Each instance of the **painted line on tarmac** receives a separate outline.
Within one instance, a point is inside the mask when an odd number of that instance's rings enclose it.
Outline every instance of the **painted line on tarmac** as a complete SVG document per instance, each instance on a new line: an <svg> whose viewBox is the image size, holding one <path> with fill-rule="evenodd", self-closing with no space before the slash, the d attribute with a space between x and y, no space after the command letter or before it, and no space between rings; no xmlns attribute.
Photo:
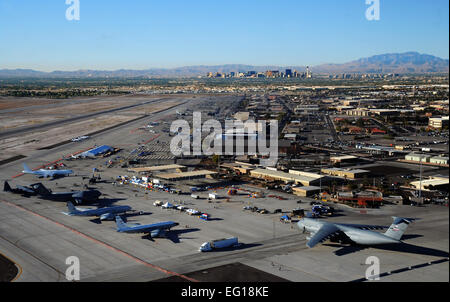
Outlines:
<svg viewBox="0 0 450 302"><path fill-rule="evenodd" d="M191 282L199 282L198 280L188 277L182 274L177 273L163 268L145 261L130 254L124 251L119 249L79 231L45 216L41 215L23 207L7 201L1 200L0 201L10 206L20 209L33 215L42 218L66 229L85 238L114 251L127 257L137 262L146 266L164 273L170 275L176 276L182 278Z"/></svg>
<svg viewBox="0 0 450 302"><path fill-rule="evenodd" d="M147 141L143 143L146 144L147 144L151 142L160 136L162 134L157 134L159 135L156 135Z"/></svg>
<svg viewBox="0 0 450 302"><path fill-rule="evenodd" d="M18 273L17 274L14 278L14 279L9 282L15 282L22 274L23 270L21 266L15 261L11 259L11 258L7 256L2 253L0 253L0 255L12 262L18 269Z"/></svg>
<svg viewBox="0 0 450 302"><path fill-rule="evenodd" d="M442 258L437 260L411 266L394 270L387 272L382 273L377 277L381 278L393 275L394 274L398 274L416 269L427 267L438 264L449 262L449 258L448 257L446 258ZM350 281L351 282L361 282L370 281L366 278L362 278Z"/></svg>

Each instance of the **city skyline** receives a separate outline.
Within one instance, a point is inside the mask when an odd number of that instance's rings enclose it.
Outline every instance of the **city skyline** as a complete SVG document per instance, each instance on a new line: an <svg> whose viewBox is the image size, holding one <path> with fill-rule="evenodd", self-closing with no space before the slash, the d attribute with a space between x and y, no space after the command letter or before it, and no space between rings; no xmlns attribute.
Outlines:
<svg viewBox="0 0 450 302"><path fill-rule="evenodd" d="M234 0L225 2L191 1L187 3L176 1L161 3L145 1L133 1L127 4L108 1L80 1L80 20L68 21L65 16L68 6L64 1L48 0L39 2L15 3L8 0L0 0L0 69L32 69L42 71L104 70L164 68L168 69L184 66L238 64L261 66L313 66L330 63L339 64L378 54L414 51L448 59L448 1L397 1L393 3L381 0L380 21L368 21L365 14L369 6L362 0L347 1L343 3L329 0L313 3L284 0L279 2L250 0L243 3Z"/></svg>

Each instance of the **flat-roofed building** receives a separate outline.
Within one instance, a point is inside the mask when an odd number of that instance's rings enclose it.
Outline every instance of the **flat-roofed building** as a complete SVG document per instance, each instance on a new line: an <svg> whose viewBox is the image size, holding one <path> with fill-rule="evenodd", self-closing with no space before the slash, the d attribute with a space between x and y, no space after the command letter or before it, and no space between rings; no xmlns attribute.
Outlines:
<svg viewBox="0 0 450 302"><path fill-rule="evenodd" d="M294 194L298 196L305 197L309 197L314 195L320 193L320 187L314 186L304 186L302 187L293 187L292 189Z"/></svg>
<svg viewBox="0 0 450 302"><path fill-rule="evenodd" d="M368 176L371 172L367 170L357 169L351 169L331 168L323 168L325 169L321 169L322 173L327 174L333 176L346 178L351 179L357 179L365 177L363 176Z"/></svg>
<svg viewBox="0 0 450 302"><path fill-rule="evenodd" d="M274 180L288 182L292 182L296 184L301 184L304 186L308 186L319 185L321 181L320 178L322 178L322 182L324 179L324 177L320 177L319 178L301 175L297 175L284 172L280 171L276 171L267 169L257 169L250 171L250 176L255 178L268 180L272 181Z"/></svg>
<svg viewBox="0 0 450 302"><path fill-rule="evenodd" d="M301 176L305 176L315 178L319 178L323 176L321 175L316 173L300 171L296 170L289 170L289 174L292 174Z"/></svg>
<svg viewBox="0 0 450 302"><path fill-rule="evenodd" d="M139 173L148 172L162 171L171 170L175 170L179 172L183 172L187 170L187 167L185 166L174 164L170 165L165 165L146 167L141 167L128 169L128 171Z"/></svg>
<svg viewBox="0 0 450 302"><path fill-rule="evenodd" d="M447 117L433 117L429 118L429 127L436 129L441 129L446 126L448 127L449 123L449 116L445 116Z"/></svg>
<svg viewBox="0 0 450 302"><path fill-rule="evenodd" d="M414 110L406 109L372 109L369 111L373 114L381 116L386 116L397 115L401 113L414 113Z"/></svg>
<svg viewBox="0 0 450 302"><path fill-rule="evenodd" d="M156 178L159 178L167 180L176 181L192 179L205 178L212 178L213 175L217 174L217 172L206 170L198 170L200 171L195 171L176 173L166 173L155 175Z"/></svg>
<svg viewBox="0 0 450 302"><path fill-rule="evenodd" d="M339 102L344 106L356 106L360 104L360 101L359 100L355 100L349 99L351 100L343 100Z"/></svg>
<svg viewBox="0 0 450 302"><path fill-rule="evenodd" d="M285 134L284 137L284 139L294 141L296 141L297 137L297 134L295 133L288 133L290 134Z"/></svg>
<svg viewBox="0 0 450 302"><path fill-rule="evenodd" d="M431 190L446 190L448 191L449 182L449 178L447 177L442 177L434 176L436 177L431 177L428 179L422 179L422 181L415 181L410 183L411 186L418 190L430 191Z"/></svg>
<svg viewBox="0 0 450 302"><path fill-rule="evenodd" d="M250 113L248 112L237 112L234 116L234 118L240 120L245 121L249 120L250 116Z"/></svg>
<svg viewBox="0 0 450 302"><path fill-rule="evenodd" d="M416 153L410 153L405 156L405 160L410 161L421 163L419 162L428 163L430 162L430 160L431 156L429 155L422 154Z"/></svg>
<svg viewBox="0 0 450 302"><path fill-rule="evenodd" d="M351 110L347 110L345 113L350 116L361 116L365 117L369 116L370 111L366 109L362 109L356 108L358 109Z"/></svg>
<svg viewBox="0 0 450 302"><path fill-rule="evenodd" d="M330 157L330 162L334 164L335 163L349 162L353 162L357 160L358 158L358 157L351 155L345 155L341 156L334 156Z"/></svg>
<svg viewBox="0 0 450 302"><path fill-rule="evenodd" d="M317 105L299 105L294 109L295 113L309 113L316 112L320 111L320 107Z"/></svg>
<svg viewBox="0 0 450 302"><path fill-rule="evenodd" d="M339 112L346 112L354 110L356 108L353 106L336 106L336 110Z"/></svg>
<svg viewBox="0 0 450 302"><path fill-rule="evenodd" d="M256 169L256 167L248 164L244 164L236 162L234 163L224 163L220 165L220 166L234 171L239 174L248 175L251 170Z"/></svg>
<svg viewBox="0 0 450 302"><path fill-rule="evenodd" d="M434 164L443 165L448 165L449 159L449 157L445 157L437 156L438 157L434 157L430 158L430 163Z"/></svg>

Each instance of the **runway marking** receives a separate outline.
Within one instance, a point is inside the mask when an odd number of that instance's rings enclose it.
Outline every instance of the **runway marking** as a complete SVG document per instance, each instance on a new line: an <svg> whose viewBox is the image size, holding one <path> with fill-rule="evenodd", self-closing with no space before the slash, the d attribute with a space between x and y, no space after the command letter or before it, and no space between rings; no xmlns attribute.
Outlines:
<svg viewBox="0 0 450 302"><path fill-rule="evenodd" d="M19 241L13 242L7 238L4 238L6 237L0 235L0 238L9 243L18 249L31 256L30 257L34 258L38 261L49 267L53 270L58 274L58 282L60 279L60 277L64 275L63 272L59 271L58 269L47 263L42 260L22 247L21 247L17 244L18 242ZM24 270L20 267L21 268L21 272Z"/></svg>
<svg viewBox="0 0 450 302"><path fill-rule="evenodd" d="M155 120L157 122L161 121L162 120L166 120L174 115L175 114L170 114L166 115L160 118ZM184 104L179 104L181 105L185 104L183 103Z"/></svg>
<svg viewBox="0 0 450 302"><path fill-rule="evenodd" d="M130 129L130 134L132 134L138 131L145 131L145 129L142 129L142 126L131 130Z"/></svg>
<svg viewBox="0 0 450 302"><path fill-rule="evenodd" d="M382 273L378 276L381 278L384 277L409 271L416 269L427 267L433 265L444 263L449 261L449 257L445 258L444 258L429 262L411 266L398 269L387 272ZM350 281L351 282L362 282L369 281L365 278L362 278Z"/></svg>
<svg viewBox="0 0 450 302"><path fill-rule="evenodd" d="M160 136L162 135L160 134L158 134L156 135L147 141L143 143L146 144L147 144L151 142Z"/></svg>
<svg viewBox="0 0 450 302"><path fill-rule="evenodd" d="M55 224L60 226L71 231L72 232L92 241L114 251L123 255L139 263L169 275L177 276L191 282L199 282L198 280L188 277L182 274L177 273L163 268L145 261L130 254L124 251L110 245L72 228L66 225L45 216L41 215L23 207L7 201L1 200L0 201L10 206L20 209L33 215L54 223Z"/></svg>

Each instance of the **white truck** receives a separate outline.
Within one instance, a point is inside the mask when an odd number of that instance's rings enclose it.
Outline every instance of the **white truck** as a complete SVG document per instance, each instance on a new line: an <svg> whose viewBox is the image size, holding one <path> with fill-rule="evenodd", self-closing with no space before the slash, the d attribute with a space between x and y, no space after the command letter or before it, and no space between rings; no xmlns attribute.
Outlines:
<svg viewBox="0 0 450 302"><path fill-rule="evenodd" d="M186 213L192 216L198 215L202 214L197 210L193 209L190 209L186 210Z"/></svg>
<svg viewBox="0 0 450 302"><path fill-rule="evenodd" d="M153 205L158 207L163 205L163 202L158 200L156 200L153 204Z"/></svg>
<svg viewBox="0 0 450 302"><path fill-rule="evenodd" d="M239 245L238 239L237 237L233 237L233 238L224 239L209 241L211 242L206 242L201 245L199 249L200 252L206 252L211 251L216 249L220 249L230 247L234 247Z"/></svg>
<svg viewBox="0 0 450 302"><path fill-rule="evenodd" d="M219 199L218 195L214 193L210 193L209 196L210 199Z"/></svg>

